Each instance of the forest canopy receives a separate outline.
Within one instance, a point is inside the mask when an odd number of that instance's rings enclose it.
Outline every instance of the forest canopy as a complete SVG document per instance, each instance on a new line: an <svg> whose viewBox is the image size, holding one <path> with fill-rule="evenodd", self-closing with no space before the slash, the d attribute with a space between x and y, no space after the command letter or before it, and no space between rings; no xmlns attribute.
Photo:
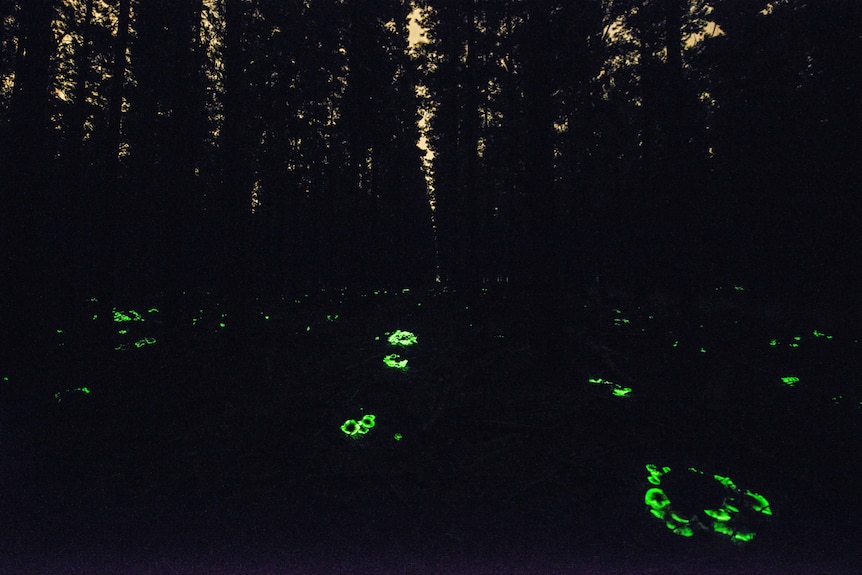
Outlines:
<svg viewBox="0 0 862 575"><path fill-rule="evenodd" d="M0 152L2 235L10 316L24 322L30 300L58 306L96 294L101 298L210 289L238 300L331 286L428 286L437 282L469 288L506 279L539 290L573 290L598 274L644 283L695 283L727 273L747 273L785 280L806 273L828 286L856 281L858 253L860 122L862 118L856 70L860 69L862 5L854 0L711 0L391 0L369 3L350 1L188 0L163 4L136 0L3 0L0 4ZM425 41L410 44L408 23L422 27Z"/></svg>

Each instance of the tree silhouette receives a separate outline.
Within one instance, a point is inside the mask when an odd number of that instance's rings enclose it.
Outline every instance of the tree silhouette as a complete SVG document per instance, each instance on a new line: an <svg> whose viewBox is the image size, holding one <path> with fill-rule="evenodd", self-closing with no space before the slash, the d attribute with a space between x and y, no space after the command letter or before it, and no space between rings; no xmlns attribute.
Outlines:
<svg viewBox="0 0 862 575"><path fill-rule="evenodd" d="M857 5L847 0L820 7L796 1L782 3L647 1L418 2L430 41L408 55L405 23L414 3L392 0L370 8L343 2L197 1L162 7L38 0L0 3L5 34L0 49L3 191L3 236L14 301L33 294L61 309L97 291L104 300L214 291L229 299L240 317L255 298L276 299L285 292L334 287L429 283L437 269L444 282L473 290L506 277L526 292L560 295L582 291L587 279L606 275L636 291L672 291L681 316L694 317L697 291L712 277L746 271L767 279L794 275L776 269L789 263L802 273L848 279L852 249L856 200L859 110L854 79L845 72L857 64L858 36L829 32L859 18ZM433 214L417 142L419 104L432 113L428 135L432 152ZM544 324L565 313L566 302L539 296ZM5 312L20 326L35 310L29 306ZM812 224L818 231L817 241L800 240L794 231Z"/></svg>
<svg viewBox="0 0 862 575"><path fill-rule="evenodd" d="M17 51L12 69L5 69L6 73L14 72L14 82L2 132L2 172L4 176L0 204L0 235L3 257L3 324L15 337L16 345L4 346L4 358L12 368L30 368L23 365L26 350L37 347L49 330L47 319L56 310L55 287L63 274L57 273L60 259L56 257L64 241L57 229L64 215L57 211L58 206L51 193L53 141L50 125L51 121L52 51L53 41L51 26L56 4L50 0L37 0L17 8Z"/></svg>
<svg viewBox="0 0 862 575"><path fill-rule="evenodd" d="M814 6L799 2L780 3L767 10L750 2L725 2L719 3L711 17L725 34L708 39L696 62L708 79L708 88L716 103L710 124L711 142L715 156L715 175L726 195L718 207L737 227L737 249L751 263L747 272L771 288L796 290L804 284L822 290L831 285L847 287L850 278L844 272L856 268L848 262L858 254L856 224L839 214L853 214L856 194L847 192L859 180L852 158L858 155L858 139L849 135L858 132L860 120L857 95L859 83L846 72L854 66L859 38L843 31L860 17L857 3L837 2ZM819 230L813 234L798 232L801 228Z"/></svg>

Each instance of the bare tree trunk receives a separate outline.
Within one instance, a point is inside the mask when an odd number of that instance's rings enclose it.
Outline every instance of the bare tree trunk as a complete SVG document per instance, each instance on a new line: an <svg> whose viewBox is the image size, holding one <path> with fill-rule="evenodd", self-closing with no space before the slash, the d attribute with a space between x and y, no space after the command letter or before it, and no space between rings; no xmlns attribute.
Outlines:
<svg viewBox="0 0 862 575"><path fill-rule="evenodd" d="M54 304L56 270L59 263L50 250L56 234L54 226L57 215L51 204L53 158L50 129L51 59L53 44L51 25L54 15L54 0L32 0L22 4L19 13L19 27L8 141L0 144L7 148L4 155L9 164L3 167L3 179L0 188L0 255L3 259L0 275L1 311L0 318L7 333L14 334L0 352L0 358L8 371L16 375L33 367L32 354L49 334L50 326L46 323L54 310L45 308Z"/></svg>

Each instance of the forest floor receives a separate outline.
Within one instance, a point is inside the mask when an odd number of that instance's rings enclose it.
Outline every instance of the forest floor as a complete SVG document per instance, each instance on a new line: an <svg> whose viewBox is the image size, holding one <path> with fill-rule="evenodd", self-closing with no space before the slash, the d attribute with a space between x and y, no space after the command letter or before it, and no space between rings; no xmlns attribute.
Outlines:
<svg viewBox="0 0 862 575"><path fill-rule="evenodd" d="M326 294L283 301L261 310L254 338L238 346L230 338L231 318L221 317L217 302L204 302L184 333L167 334L149 301L103 322L104 340L81 340L72 328L44 355L26 400L13 407L4 426L0 549L5 573L372 573L785 573L852 573L861 502L855 475L860 451L862 335L841 308L807 301L777 301L729 285L703 296L702 354L684 360L677 350L672 309L658 298L572 296L570 312L552 337L564 337L560 361L539 363L536 338L528 338L523 298L496 284L467 307L457 293ZM670 469L658 480L676 510L696 527L686 538L649 513L644 497L651 487L648 464ZM712 531L704 512L728 503L741 507L728 524L734 532L755 534L746 544ZM413 346L392 345L387 337L397 330L411 331L418 340ZM770 514L753 510L746 490L766 497ZM408 361L407 369L387 367L383 358L395 352ZM365 419L367 433L345 434L344 423ZM721 485L712 475L732 478L734 489Z"/></svg>

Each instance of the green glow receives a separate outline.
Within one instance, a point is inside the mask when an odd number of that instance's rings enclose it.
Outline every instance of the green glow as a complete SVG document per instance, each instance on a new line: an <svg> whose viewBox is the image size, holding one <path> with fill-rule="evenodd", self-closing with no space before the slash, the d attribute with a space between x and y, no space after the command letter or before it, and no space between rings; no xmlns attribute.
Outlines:
<svg viewBox="0 0 862 575"><path fill-rule="evenodd" d="M704 510L704 513L708 516L720 522L724 522L729 521L732 517L731 513L729 513L727 509L723 508L714 510L708 509Z"/></svg>
<svg viewBox="0 0 862 575"><path fill-rule="evenodd" d="M670 506L670 501L663 490L659 488L650 488L645 495L645 504L655 511L660 511Z"/></svg>
<svg viewBox="0 0 862 575"><path fill-rule="evenodd" d="M365 435L376 425L376 416L372 414L367 414L360 419L361 420L349 419L344 422L341 427L342 432L349 437L355 439Z"/></svg>
<svg viewBox="0 0 862 575"><path fill-rule="evenodd" d="M402 346L405 347L414 345L418 343L416 336L412 332L399 330L397 330L390 334L387 341L392 345Z"/></svg>
<svg viewBox="0 0 862 575"><path fill-rule="evenodd" d="M792 376L785 376L787 377L782 377L781 380L784 384L790 387L793 387L800 381L798 377Z"/></svg>
<svg viewBox="0 0 862 575"><path fill-rule="evenodd" d="M654 485L659 485L661 476L669 472L671 468L666 466L659 470L655 464L648 464L645 466L649 474L647 481Z"/></svg>
<svg viewBox="0 0 862 575"><path fill-rule="evenodd" d="M667 525L675 534L685 537L689 537L693 536L694 532L693 528L687 523L674 526L670 521Z"/></svg>
<svg viewBox="0 0 862 575"><path fill-rule="evenodd" d="M54 398L60 403L63 395L73 393L79 393L83 395L89 395L90 391L88 387L79 387L72 389L68 389L64 391L54 393Z"/></svg>
<svg viewBox="0 0 862 575"><path fill-rule="evenodd" d="M806 339L806 337L802 335L795 335L787 341L783 341L777 338L770 339L769 344L772 347L777 347L785 343L789 348L798 349L804 341L810 341L810 339ZM814 339L832 340L834 336L818 329L813 329L810 336Z"/></svg>
<svg viewBox="0 0 862 575"><path fill-rule="evenodd" d="M146 321L142 314L135 310L121 311L114 307L112 310L113 318L113 322L121 324L127 324L130 322L144 322ZM132 343L122 343L113 348L120 352L129 349L133 344L137 349L156 342L155 338L147 337L143 337ZM122 325L117 331L118 336L126 336L133 332L129 325ZM159 313L159 309L154 307L149 307L145 313L150 314ZM96 319L95 315L92 319Z"/></svg>
<svg viewBox="0 0 862 575"><path fill-rule="evenodd" d="M670 520L676 523L681 524L687 524L691 522L691 519L684 517L680 515L676 512L671 509L668 514L670 518Z"/></svg>
<svg viewBox="0 0 862 575"><path fill-rule="evenodd" d="M401 356L393 353L388 355L384 357L383 361L387 367L396 369L405 370L407 369L408 359L401 359Z"/></svg>
<svg viewBox="0 0 862 575"><path fill-rule="evenodd" d="M610 386L612 394L617 397L628 397L632 390L632 388L622 386L612 381L601 378L588 378L588 382L593 384Z"/></svg>
<svg viewBox="0 0 862 575"><path fill-rule="evenodd" d="M130 310L126 312L120 311L113 307L113 318L115 322L119 323L131 321L144 321L142 315L138 312L134 310Z"/></svg>
<svg viewBox="0 0 862 575"><path fill-rule="evenodd" d="M341 429L344 433L350 436L354 435L358 432L359 426L358 421L351 419L347 420L342 424Z"/></svg>
<svg viewBox="0 0 862 575"><path fill-rule="evenodd" d="M396 441L400 441L403 437L404 436L400 433L395 433L394 436L393 436Z"/></svg>
<svg viewBox="0 0 862 575"><path fill-rule="evenodd" d="M618 308L615 308L612 310L617 317L613 318L614 325L618 327L624 325L630 324L631 320L622 316L622 310Z"/></svg>
<svg viewBox="0 0 862 575"><path fill-rule="evenodd" d="M725 477L718 475L714 475L714 478L721 484L728 489L734 491L738 490L733 481L729 477Z"/></svg>
<svg viewBox="0 0 862 575"><path fill-rule="evenodd" d="M134 344L136 348L140 348L145 346L146 345L150 345L155 344L157 340L154 338L143 338L143 339L136 341L135 344Z"/></svg>
<svg viewBox="0 0 862 575"><path fill-rule="evenodd" d="M691 537L696 530L710 530L715 533L726 536L734 543L742 543L752 540L756 534L737 527L734 523L735 516L740 513L741 506L763 515L771 515L769 503L764 497L748 490L740 491L729 477L716 474L710 475L726 489L727 495L720 507L703 508L704 516L710 518L705 523L698 520L697 516L686 517L673 508L670 498L660 486L662 477L671 470L667 467L660 468L654 464L646 464L647 480L653 487L647 489L644 500L650 514L662 521L667 528L676 534L685 537ZM692 466L687 471L703 475L708 475Z"/></svg>
<svg viewBox="0 0 862 575"><path fill-rule="evenodd" d="M750 507L754 510L765 515L773 515L768 500L760 494L754 493L748 490L745 490L745 495L754 501L753 502Z"/></svg>
<svg viewBox="0 0 862 575"><path fill-rule="evenodd" d="M735 543L743 543L748 542L754 539L756 533L742 530L736 530L728 524L723 522L716 522L713 526L713 531L716 533L727 536Z"/></svg>

